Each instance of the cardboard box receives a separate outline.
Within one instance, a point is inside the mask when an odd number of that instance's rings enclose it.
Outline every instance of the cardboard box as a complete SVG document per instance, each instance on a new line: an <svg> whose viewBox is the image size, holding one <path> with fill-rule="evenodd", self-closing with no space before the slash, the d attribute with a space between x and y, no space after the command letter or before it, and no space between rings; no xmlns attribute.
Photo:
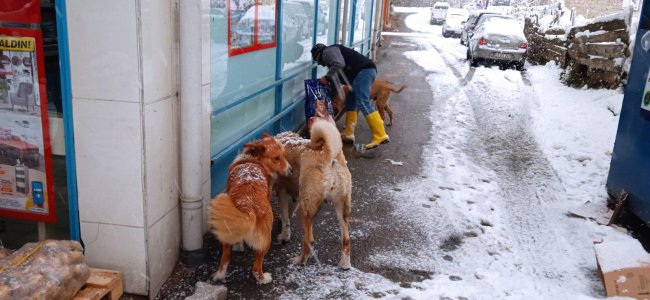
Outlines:
<svg viewBox="0 0 650 300"><path fill-rule="evenodd" d="M596 243L594 245L599 273L603 282L607 296L622 296L631 297L639 299L650 299L650 255L643 248L639 241L630 237L629 239Z"/></svg>

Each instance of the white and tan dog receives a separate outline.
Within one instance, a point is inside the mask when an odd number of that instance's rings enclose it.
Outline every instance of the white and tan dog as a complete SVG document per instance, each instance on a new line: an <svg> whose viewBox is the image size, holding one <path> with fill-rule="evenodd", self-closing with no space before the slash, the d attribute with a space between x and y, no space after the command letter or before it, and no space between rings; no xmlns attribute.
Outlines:
<svg viewBox="0 0 650 300"><path fill-rule="evenodd" d="M342 237L342 251L339 267L346 269L351 268L350 253L349 219L351 211L351 175L347 167L347 162L343 153L341 140L339 132L333 122L319 118L313 123L310 134L311 140L304 139L295 133L285 132L276 136L277 140L284 145L286 157L293 169L291 176L279 176L275 185L275 189L279 198L282 223L282 233L277 237L283 241L288 241L290 237L290 218L294 211L289 208L292 197L298 200L299 213L304 234L304 238L301 254L293 260L295 264L305 264L314 246L313 221L320 206L325 200L330 199L334 205L340 225Z"/></svg>

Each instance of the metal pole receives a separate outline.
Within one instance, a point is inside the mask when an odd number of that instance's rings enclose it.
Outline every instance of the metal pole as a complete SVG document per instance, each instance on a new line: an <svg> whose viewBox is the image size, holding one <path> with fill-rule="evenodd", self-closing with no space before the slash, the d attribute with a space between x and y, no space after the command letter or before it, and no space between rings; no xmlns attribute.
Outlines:
<svg viewBox="0 0 650 300"><path fill-rule="evenodd" d="M378 46L381 44L381 37L380 35L383 22L383 12L382 14L383 9L381 9L385 3L383 0L377 0L377 6L375 10L375 16L372 36L375 40L372 42L371 57L373 59L375 59Z"/></svg>
<svg viewBox="0 0 650 300"><path fill-rule="evenodd" d="M70 235L70 239L74 240L81 241L78 205L77 176L76 171L76 159L74 139L73 112L72 104L71 85L69 62L69 56L66 1L60 0L55 2L58 44L62 103L65 144L66 177L67 181Z"/></svg>
<svg viewBox="0 0 650 300"><path fill-rule="evenodd" d="M182 247L181 259L186 263L193 265L203 260L203 203L201 185L202 161L201 157L203 141L201 136L202 128L201 119L202 111L201 78L202 63L201 58L201 0L181 0L180 5L180 94L181 154L181 213Z"/></svg>
<svg viewBox="0 0 650 300"><path fill-rule="evenodd" d="M276 81L282 79L283 67L283 59L282 55L283 49L283 39L282 35L283 17L282 18L283 7L282 0L277 0L276 3L277 7L277 11L276 34L276 64L275 77ZM275 99L274 116L279 114L282 110L283 92L283 84L279 84L275 89ZM276 133L280 132L281 130L280 126L281 122L277 122L274 127Z"/></svg>
<svg viewBox="0 0 650 300"><path fill-rule="evenodd" d="M352 0L352 7L350 17L351 20L350 33L348 45L350 47L352 46L354 39L356 20L356 12L357 0Z"/></svg>
<svg viewBox="0 0 650 300"><path fill-rule="evenodd" d="M314 3L315 6L314 11L314 24L312 42L312 46L315 46L317 42L318 26L318 24L319 0L315 0ZM313 68L312 71L312 79L315 79L317 76L317 68Z"/></svg>
<svg viewBox="0 0 650 300"><path fill-rule="evenodd" d="M349 14L349 1L351 0L341 0L344 1L343 15L343 18L341 30L341 37L340 44L344 44L346 40L347 36L347 26Z"/></svg>

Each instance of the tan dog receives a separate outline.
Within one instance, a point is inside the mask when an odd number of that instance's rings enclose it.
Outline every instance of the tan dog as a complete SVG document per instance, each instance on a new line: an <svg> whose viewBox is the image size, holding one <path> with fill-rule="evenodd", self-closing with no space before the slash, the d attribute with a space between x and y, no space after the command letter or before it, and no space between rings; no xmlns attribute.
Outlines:
<svg viewBox="0 0 650 300"><path fill-rule="evenodd" d="M226 193L219 194L212 200L210 222L212 227L212 231L222 244L222 255L219 267L213 278L214 281L225 279L227 269L230 259L231 246L236 243L245 242L256 251L256 257L251 271L259 284L271 283L272 278L270 273L264 273L262 267L264 257L270 247L272 238L273 213L271 206L271 189L274 178L281 174L289 177L291 167L286 159L283 145L267 134L259 141L243 145L245 149L243 153L236 157L229 169Z"/></svg>
<svg viewBox="0 0 650 300"><path fill-rule="evenodd" d="M347 162L343 153L340 135L335 125L331 122L321 119L316 119L311 130L311 140L304 139L292 132L281 133L275 137L285 146L287 158L294 170L290 177L279 177L275 187L280 203L282 226L282 232L278 237L282 242L290 239L290 218L293 213L289 208L291 199L298 199L299 213L304 234L304 239L301 254L293 260L295 264L305 264L313 248L314 242L312 223L319 208L326 199L331 199L334 206L339 220L342 237L342 253L339 266L344 269L351 268L350 257L349 218L351 210L351 175L347 167Z"/></svg>
<svg viewBox="0 0 650 300"><path fill-rule="evenodd" d="M370 99L375 101L375 106L383 120L385 120L385 114L388 113L390 121L386 126L392 126L393 122L393 112L389 105L391 92L399 93L407 86L403 86L396 90L392 83L382 80L375 80L371 88ZM336 110L335 121L338 121L342 116L345 106L345 99L339 92L333 101L333 106ZM343 95L346 95L350 90L349 86L343 85L342 87L343 91Z"/></svg>

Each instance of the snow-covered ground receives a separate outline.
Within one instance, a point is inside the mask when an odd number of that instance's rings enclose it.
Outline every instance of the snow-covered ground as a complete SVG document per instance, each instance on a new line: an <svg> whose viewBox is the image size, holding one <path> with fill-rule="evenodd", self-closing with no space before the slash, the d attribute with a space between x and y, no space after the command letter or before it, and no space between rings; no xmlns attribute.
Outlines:
<svg viewBox="0 0 650 300"><path fill-rule="evenodd" d="M403 54L429 73L427 79L434 97L430 114L432 139L423 152L420 176L405 179L396 186L386 186L382 192L396 199L395 217L414 221L415 231L427 233L422 238L426 246L407 253L402 249L380 250L369 258L375 266L432 272L428 279L402 286L380 276L355 270L341 274L323 267L307 266L299 276L288 278L286 282L301 285L310 282L310 288L284 294L284 298L317 297L340 289L356 298L370 297L429 299L583 299L604 298L604 292L598 275L593 247L595 241L632 239L613 227L601 226L595 222L568 216L568 211L588 201L604 206L607 197L605 185L623 97L622 90L594 90L569 88L559 82L560 69L556 65L530 66L523 72L482 67L470 69L465 59L465 48L455 39L443 39L440 27L428 25L429 9L396 8L396 12L410 12L405 24L414 32L385 34L400 37L399 43L418 46L418 51L408 51ZM366 292L353 293L360 284ZM314 277L319 284L314 289Z"/></svg>
<svg viewBox="0 0 650 300"><path fill-rule="evenodd" d="M397 295L425 299L440 297L479 299L529 298L544 299L576 299L602 297L602 287L596 272L596 264L592 245L593 241L629 238L612 228L567 216L567 211L589 201L605 206L606 196L605 186L623 95L623 91L575 89L562 85L559 80L560 69L556 65L528 66L526 72L481 67L471 70L463 60L466 48L458 44L458 40L441 38L440 27L428 25L429 9L424 8L406 18L406 25L414 31L431 33L430 37L415 36L408 39L425 50L406 52L406 56L431 73L428 78L435 99L431 115L433 139L423 155L424 165L421 178L404 180L399 189L413 191L404 200L404 194L394 196L402 198L395 214L415 220L424 228L439 228L441 222L450 222L445 231L450 233L441 237L439 231L433 230L428 238L432 247L414 256L395 259L398 253L378 253L373 258L379 264L408 268L428 266L438 272L433 278L413 285L417 288L401 289ZM433 205L445 214L436 215L427 210L412 210L426 203L426 199L433 199ZM451 242L457 246L442 251L438 246ZM448 260L440 261L434 257L448 251Z"/></svg>

